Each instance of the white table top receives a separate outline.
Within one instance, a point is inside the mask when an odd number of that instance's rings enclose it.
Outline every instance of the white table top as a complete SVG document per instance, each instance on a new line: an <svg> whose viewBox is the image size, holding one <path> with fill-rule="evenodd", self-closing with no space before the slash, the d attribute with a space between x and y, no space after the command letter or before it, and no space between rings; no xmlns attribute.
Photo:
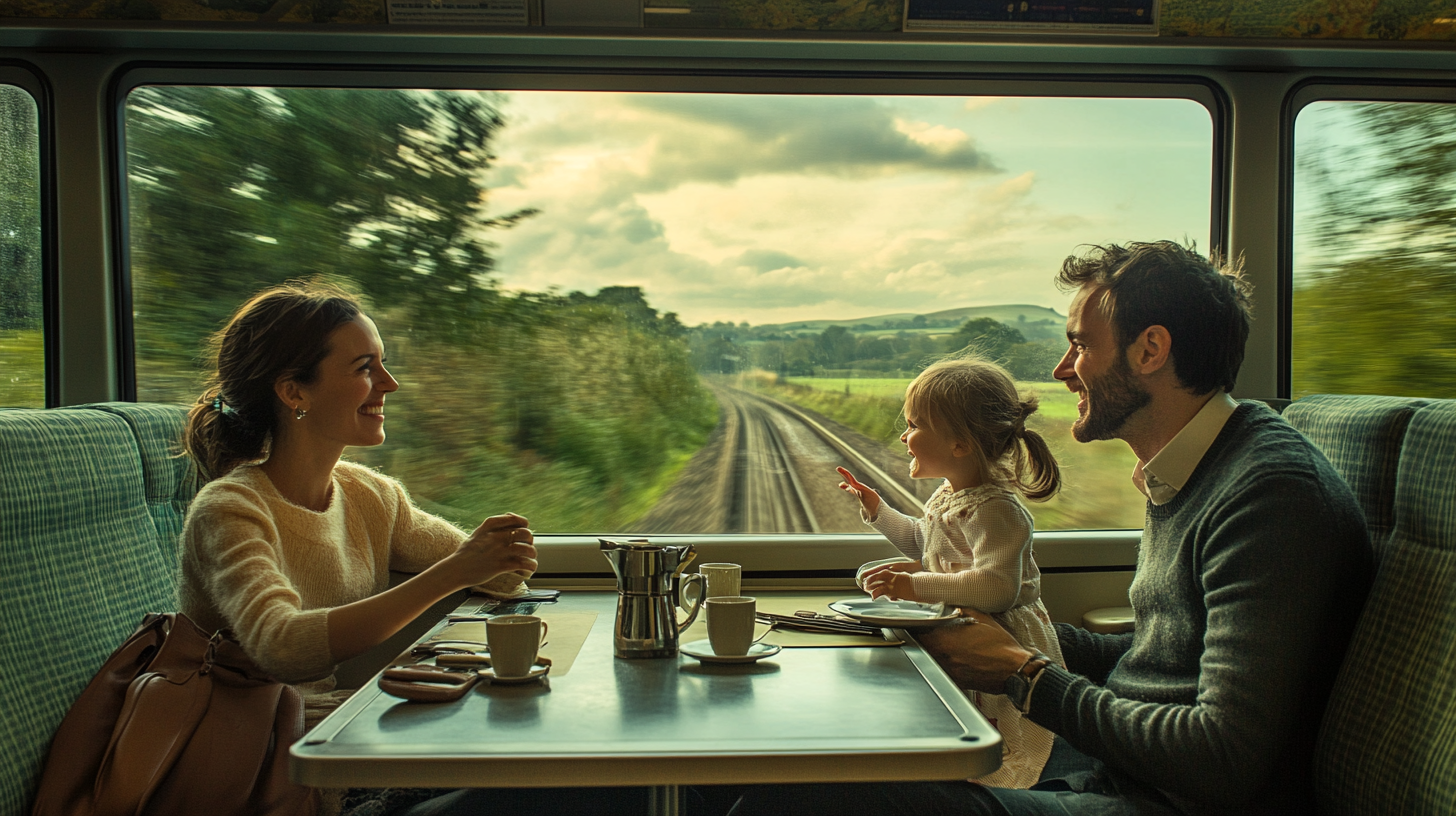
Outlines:
<svg viewBox="0 0 1456 816"><path fill-rule="evenodd" d="M291 771L296 782L321 787L549 787L961 779L984 775L999 767L1001 738L931 659L908 637L903 645L853 648L788 648L754 665L704 664L686 655L665 659L625 660L612 657L616 593L567 591L557 604L543 605L538 612L593 610L599 615L568 674L527 686L478 684L462 700L439 704L411 703L383 693L373 681L292 748Z"/></svg>

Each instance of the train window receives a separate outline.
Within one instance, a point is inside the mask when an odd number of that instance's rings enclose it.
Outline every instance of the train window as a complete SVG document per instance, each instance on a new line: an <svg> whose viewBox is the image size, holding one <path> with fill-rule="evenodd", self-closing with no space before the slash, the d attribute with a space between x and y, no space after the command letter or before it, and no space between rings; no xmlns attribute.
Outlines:
<svg viewBox="0 0 1456 816"><path fill-rule="evenodd" d="M1448 306L1456 296L1456 104L1427 101L1370 101L1337 99L1312 102L1299 112L1295 126L1294 224L1290 387L1294 398L1313 393L1359 393L1446 398L1456 397L1456 317Z"/></svg>
<svg viewBox="0 0 1456 816"><path fill-rule="evenodd" d="M46 405L42 286L41 177L38 105L26 89L0 83L0 407L42 407Z"/></svg>
<svg viewBox="0 0 1456 816"><path fill-rule="evenodd" d="M246 295L267 284L312 274L344 281L367 297L403 388L390 398L389 443L349 454L403 479L423 506L466 524L500 508L515 508L554 532L725 533L865 532L852 499L836 489L835 465L846 465L909 511L936 486L909 480L899 417L903 387L928 360L974 343L1002 360L1043 405L1034 422L1062 459L1065 495L1032 507L1040 530L1140 528L1144 504L1128 479L1134 462L1124 444L1072 442L1076 400L1049 375L1064 349L1067 296L1052 283L1061 260L1079 244L1171 237L1210 240L1214 126L1206 104L1185 98L1000 96L526 89L489 91L230 87L139 83L125 98L124 127L137 396L146 401L190 401L197 392L200 342Z"/></svg>

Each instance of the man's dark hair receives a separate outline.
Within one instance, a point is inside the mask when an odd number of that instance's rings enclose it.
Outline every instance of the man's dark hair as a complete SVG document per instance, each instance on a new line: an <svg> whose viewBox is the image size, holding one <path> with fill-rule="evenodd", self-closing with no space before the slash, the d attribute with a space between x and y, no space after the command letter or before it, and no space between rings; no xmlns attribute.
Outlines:
<svg viewBox="0 0 1456 816"><path fill-rule="evenodd" d="M1172 241L1091 247L1085 254L1067 257L1056 281L1065 292L1089 286L1101 290L1103 307L1113 327L1120 348L1125 349L1143 330L1156 324L1165 327L1173 339L1171 355L1175 373L1182 387L1194 394L1232 390L1243 360L1251 319L1250 287L1237 264L1226 264L1215 252L1211 258L1202 257L1193 245L1186 247Z"/></svg>

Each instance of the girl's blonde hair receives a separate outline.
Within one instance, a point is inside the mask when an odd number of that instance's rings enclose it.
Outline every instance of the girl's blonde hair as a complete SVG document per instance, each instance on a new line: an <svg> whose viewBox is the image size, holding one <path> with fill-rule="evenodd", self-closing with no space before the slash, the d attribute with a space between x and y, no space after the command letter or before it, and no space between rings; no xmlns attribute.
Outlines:
<svg viewBox="0 0 1456 816"><path fill-rule="evenodd" d="M1021 397L1010 374L1002 367L981 357L968 355L944 359L929 366L909 384L905 396L906 419L914 417L916 422L970 446L988 480L1014 488L1031 501L1044 501L1057 493L1061 485L1059 466L1042 436L1025 426L1026 419L1038 409L1039 402L1034 393Z"/></svg>

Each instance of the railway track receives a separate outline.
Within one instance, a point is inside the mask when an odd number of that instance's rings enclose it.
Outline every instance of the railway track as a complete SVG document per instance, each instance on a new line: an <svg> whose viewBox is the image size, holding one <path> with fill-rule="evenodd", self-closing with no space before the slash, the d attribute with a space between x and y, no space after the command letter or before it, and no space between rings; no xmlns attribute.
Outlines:
<svg viewBox="0 0 1456 816"><path fill-rule="evenodd" d="M725 451L731 451L731 472L722 480L727 531L749 533L816 533L822 531L811 495L798 471L794 446L795 428L800 428L829 447L852 470L874 483L887 501L903 511L914 512L922 506L920 500L850 444L798 408L765 396L724 386L713 388L732 425L725 441Z"/></svg>

